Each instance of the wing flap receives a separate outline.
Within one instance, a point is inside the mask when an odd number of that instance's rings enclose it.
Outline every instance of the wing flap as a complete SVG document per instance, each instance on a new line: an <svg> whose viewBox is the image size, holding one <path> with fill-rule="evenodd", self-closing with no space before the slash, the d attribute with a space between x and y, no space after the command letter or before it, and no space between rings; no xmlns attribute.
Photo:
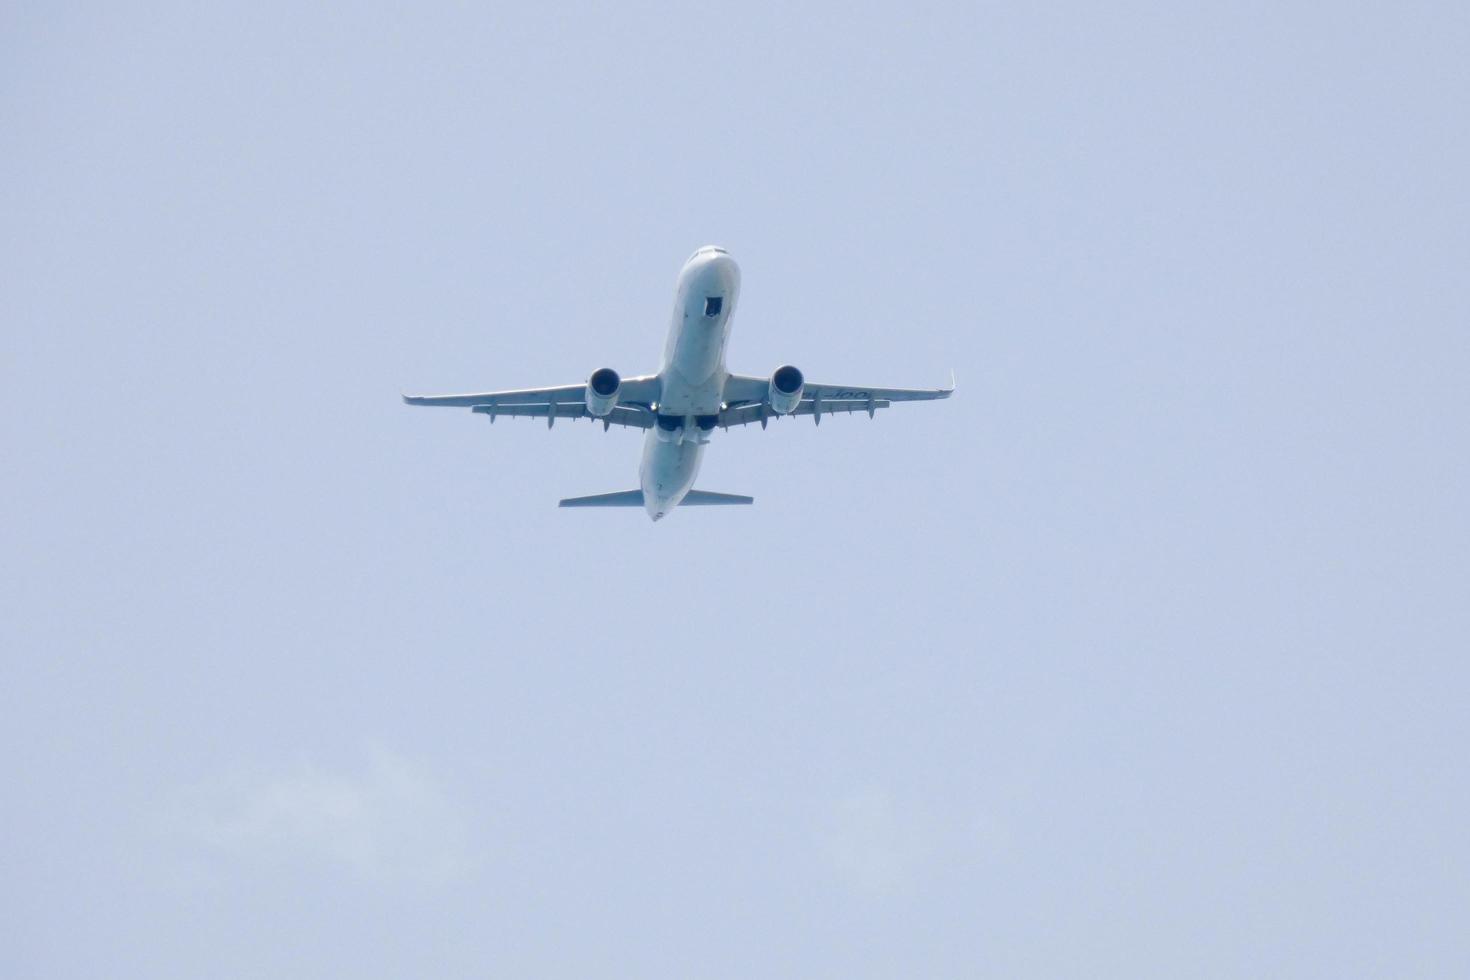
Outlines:
<svg viewBox="0 0 1470 980"><path fill-rule="evenodd" d="M612 425L644 429L652 428L655 422L653 411L644 408L619 405L614 407L610 415L600 418L589 414L583 401L554 403L501 405L478 405L470 407L472 412L487 416L492 421L501 416L546 419L550 427L557 419L602 421L605 427Z"/></svg>
<svg viewBox="0 0 1470 980"><path fill-rule="evenodd" d="M776 414L765 402L757 404L732 407L719 414L718 424L722 427L739 426L784 417ZM820 406L820 414L865 412L870 414L878 409L890 407L889 400L876 399L871 401L857 401L847 400L823 401ZM787 414L793 416L808 416L817 414L817 404L812 401L803 400L794 411Z"/></svg>

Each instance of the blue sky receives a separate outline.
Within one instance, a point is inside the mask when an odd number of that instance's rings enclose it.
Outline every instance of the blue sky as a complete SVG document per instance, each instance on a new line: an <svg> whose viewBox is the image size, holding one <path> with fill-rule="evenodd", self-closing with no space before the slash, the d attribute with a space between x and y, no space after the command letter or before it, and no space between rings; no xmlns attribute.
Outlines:
<svg viewBox="0 0 1470 980"><path fill-rule="evenodd" d="M4 441L0 858L0 969L13 976L1461 976L1470 960L1467 725L1470 263L1469 17L1462 5L1111 5L358 7L9 4L0 15L0 425ZM630 375L656 368L680 262L705 242L729 247L744 269L730 367L755 374L790 361L814 379L884 385L961 384L951 402L717 435L699 485L757 497L755 507L682 511L654 527L639 511L557 511L556 498L635 486L639 435L404 409L398 394L576 382L604 364Z"/></svg>

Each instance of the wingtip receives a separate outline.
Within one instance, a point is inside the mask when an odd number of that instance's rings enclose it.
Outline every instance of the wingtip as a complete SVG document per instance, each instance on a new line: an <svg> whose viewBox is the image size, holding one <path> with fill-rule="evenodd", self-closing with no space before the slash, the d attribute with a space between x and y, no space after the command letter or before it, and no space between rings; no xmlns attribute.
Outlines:
<svg viewBox="0 0 1470 980"><path fill-rule="evenodd" d="M951 373L950 382L947 388L941 389L944 393L946 397L953 394L956 389L956 379L954 370L951 368Z"/></svg>

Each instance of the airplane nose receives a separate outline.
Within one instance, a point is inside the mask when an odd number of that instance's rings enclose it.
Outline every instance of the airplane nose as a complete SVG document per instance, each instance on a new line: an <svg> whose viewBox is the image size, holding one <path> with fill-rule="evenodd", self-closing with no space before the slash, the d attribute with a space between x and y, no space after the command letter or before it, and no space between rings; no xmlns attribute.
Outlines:
<svg viewBox="0 0 1470 980"><path fill-rule="evenodd" d="M680 276L680 288L687 291L692 301L705 303L704 316L714 318L732 311L740 285L740 271L738 265L725 249L715 246L704 246L691 256Z"/></svg>
<svg viewBox="0 0 1470 980"><path fill-rule="evenodd" d="M739 266L728 254L721 252L702 257L700 265L700 277L707 285L710 291L718 290L726 294L732 293L739 286Z"/></svg>
<svg viewBox="0 0 1470 980"><path fill-rule="evenodd" d="M685 266L693 270L697 269L701 276L713 277L725 282L729 281L738 274L738 266L726 249L716 246L705 246L695 251Z"/></svg>
<svg viewBox="0 0 1470 980"><path fill-rule="evenodd" d="M728 257L728 251L720 246L712 245L707 245L699 248L692 254L686 264L691 264L696 260L708 256L724 256Z"/></svg>

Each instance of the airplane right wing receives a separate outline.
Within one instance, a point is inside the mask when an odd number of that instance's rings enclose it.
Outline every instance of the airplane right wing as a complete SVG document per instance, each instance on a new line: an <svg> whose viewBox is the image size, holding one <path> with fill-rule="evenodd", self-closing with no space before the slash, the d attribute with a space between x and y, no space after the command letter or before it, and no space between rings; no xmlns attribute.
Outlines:
<svg viewBox="0 0 1470 980"><path fill-rule="evenodd" d="M622 379L618 401L607 416L597 417L588 412L586 404L587 384L452 395L403 395L403 401L409 405L439 407L464 407L489 417L492 422L500 416L545 418L549 428L558 419L590 419L603 422L604 428L613 425L645 429L653 427L655 420L652 406L657 397L658 376L650 376Z"/></svg>

